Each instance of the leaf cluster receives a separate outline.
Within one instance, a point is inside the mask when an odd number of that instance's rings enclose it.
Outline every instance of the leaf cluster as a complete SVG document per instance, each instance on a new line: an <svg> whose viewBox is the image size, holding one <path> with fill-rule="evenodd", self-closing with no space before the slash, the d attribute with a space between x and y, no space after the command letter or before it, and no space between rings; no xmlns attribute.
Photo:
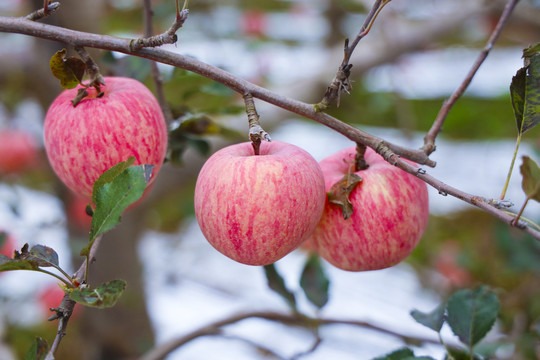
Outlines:
<svg viewBox="0 0 540 360"><path fill-rule="evenodd" d="M447 351L446 359L453 360L468 359L484 359L480 351L479 343L493 327L499 312L499 299L487 286L480 286L472 290L466 289L457 291L450 297L446 303L442 303L429 313L416 310L411 311L411 316L419 323L438 333L439 337L445 346ZM416 357L411 349L403 348L373 360L393 360L432 359L434 358L424 356ZM442 327L446 323L464 346L460 348L450 347L445 345L440 334Z"/></svg>

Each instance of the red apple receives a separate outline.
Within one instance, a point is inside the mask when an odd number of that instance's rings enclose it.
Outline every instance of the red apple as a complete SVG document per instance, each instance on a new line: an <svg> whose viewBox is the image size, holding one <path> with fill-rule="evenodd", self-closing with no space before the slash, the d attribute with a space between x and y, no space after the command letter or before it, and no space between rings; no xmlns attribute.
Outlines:
<svg viewBox="0 0 540 360"><path fill-rule="evenodd" d="M66 211L68 220L73 226L79 230L84 231L89 231L92 219L92 217L86 213L86 208L90 201L87 198L79 196L75 194L71 194L68 198L67 203L67 207Z"/></svg>
<svg viewBox="0 0 540 360"><path fill-rule="evenodd" d="M299 246L311 233L319 221L324 207L325 197L323 174L316 160L304 150L286 143L276 141L261 143L260 155L255 155L251 143L243 143L230 146L216 152L205 163L199 174L196 185L194 198L196 218L204 235L211 245L223 254L240 263L251 265L266 265L275 262Z"/></svg>
<svg viewBox="0 0 540 360"><path fill-rule="evenodd" d="M363 179L351 192L349 199L353 206L353 214L345 221L341 208L327 201L323 215L310 240L314 242L319 254L330 263L341 269L351 271L359 271L383 269L399 263L409 255L419 242L427 225L429 211L427 186L423 181L389 164L373 150L368 148L364 156L369 168L354 173ZM327 192L350 171L355 157L356 148L352 147L338 152L320 162L325 178Z"/></svg>
<svg viewBox="0 0 540 360"><path fill-rule="evenodd" d="M28 133L22 130L10 129L5 129L0 131L0 174L13 174L20 173L36 165L38 156L38 146L34 138Z"/></svg>
<svg viewBox="0 0 540 360"><path fill-rule="evenodd" d="M243 34L251 36L261 37L266 33L267 25L266 13L262 11L253 9L255 10L248 10L243 13L241 19L241 30Z"/></svg>
<svg viewBox="0 0 540 360"><path fill-rule="evenodd" d="M133 79L118 77L105 77L106 85L102 87L103 96L96 98L96 89L88 88L89 96L84 98L75 108L71 102L77 94L78 88L64 91L52 103L46 115L44 127L45 147L50 164L57 175L69 188L77 194L87 198L91 196L93 184L102 173L114 165L132 156L136 158L135 164L150 164L155 165L150 183L154 180L162 165L167 147L167 129L161 109L153 94L141 83Z"/></svg>

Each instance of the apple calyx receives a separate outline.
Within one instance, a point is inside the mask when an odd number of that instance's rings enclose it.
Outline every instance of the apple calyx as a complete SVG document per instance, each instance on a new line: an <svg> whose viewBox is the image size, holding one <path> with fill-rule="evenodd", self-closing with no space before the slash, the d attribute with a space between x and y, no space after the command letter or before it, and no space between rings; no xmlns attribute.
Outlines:
<svg viewBox="0 0 540 360"><path fill-rule="evenodd" d="M329 202L340 207L344 218L346 221L353 213L353 206L349 199L351 192L355 189L357 185L361 183L363 179L355 173L349 172L342 178L332 186L327 194Z"/></svg>

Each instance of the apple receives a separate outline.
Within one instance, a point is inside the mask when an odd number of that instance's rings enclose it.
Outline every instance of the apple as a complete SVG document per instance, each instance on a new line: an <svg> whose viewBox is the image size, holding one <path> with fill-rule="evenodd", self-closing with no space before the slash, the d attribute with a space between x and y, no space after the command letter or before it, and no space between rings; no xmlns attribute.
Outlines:
<svg viewBox="0 0 540 360"><path fill-rule="evenodd" d="M46 114L44 128L44 140L46 152L52 168L65 185L78 195L87 198L91 197L93 184L102 173L121 161L126 161L131 155L136 158L135 165L144 164L155 165L150 183L155 179L162 165L167 150L167 129L162 111L155 97L143 84L134 79L119 77L104 77L105 85L101 88L103 95L98 97L95 88L88 88L89 95L74 107L71 102L75 97L79 88L64 91L53 101Z"/></svg>
<svg viewBox="0 0 540 360"><path fill-rule="evenodd" d="M405 259L413 250L419 242L427 225L429 212L427 186L422 180L388 163L372 149L368 148L365 153L365 160L369 167L367 169L353 172L362 179L350 193L349 199L353 207L353 214L345 220L340 206L330 203L327 198L323 216L309 241L313 241L319 254L330 263L341 269L351 271L362 271L382 269L393 266ZM356 152L356 146L338 152L319 162L325 177L326 192L351 172Z"/></svg>
<svg viewBox="0 0 540 360"><path fill-rule="evenodd" d="M28 133L26 131L14 129L2 129L0 132L0 155L0 174L17 174L29 169L37 164L38 154L38 146L36 140Z"/></svg>
<svg viewBox="0 0 540 360"><path fill-rule="evenodd" d="M260 155L255 155L251 143L241 143L224 148L214 153L206 162L199 173L194 193L195 214L202 232L211 245L226 256L240 263L251 265L267 265L275 262L299 246L312 233L320 218L325 204L325 195L323 174L316 160L304 150L293 145L277 141L261 143Z"/></svg>
<svg viewBox="0 0 540 360"><path fill-rule="evenodd" d="M77 229L83 231L89 231L92 219L92 217L86 212L86 208L90 201L86 198L75 194L70 194L67 199L66 210L68 221Z"/></svg>

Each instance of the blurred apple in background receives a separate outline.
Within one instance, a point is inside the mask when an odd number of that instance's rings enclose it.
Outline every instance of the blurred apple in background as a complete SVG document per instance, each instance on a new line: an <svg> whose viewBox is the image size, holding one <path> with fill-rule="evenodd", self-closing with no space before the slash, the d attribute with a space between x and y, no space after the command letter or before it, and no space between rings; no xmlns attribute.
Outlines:
<svg viewBox="0 0 540 360"><path fill-rule="evenodd" d="M427 225L429 212L427 185L423 181L391 165L369 147L366 151L365 160L369 166L367 169L354 172L353 164L356 153L356 147L351 147L328 157L320 162L325 179L326 191L330 191L334 185L354 173L362 179L350 194L349 199L353 206L353 214L346 221L340 207L327 201L322 218L309 241L313 241L320 255L330 263L343 270L356 271L374 270L386 268L395 265L405 259L413 250L420 240Z"/></svg>
<svg viewBox="0 0 540 360"><path fill-rule="evenodd" d="M39 148L35 139L28 133L22 130L16 129L0 129L0 174L19 174L35 166L38 162L38 154Z"/></svg>

